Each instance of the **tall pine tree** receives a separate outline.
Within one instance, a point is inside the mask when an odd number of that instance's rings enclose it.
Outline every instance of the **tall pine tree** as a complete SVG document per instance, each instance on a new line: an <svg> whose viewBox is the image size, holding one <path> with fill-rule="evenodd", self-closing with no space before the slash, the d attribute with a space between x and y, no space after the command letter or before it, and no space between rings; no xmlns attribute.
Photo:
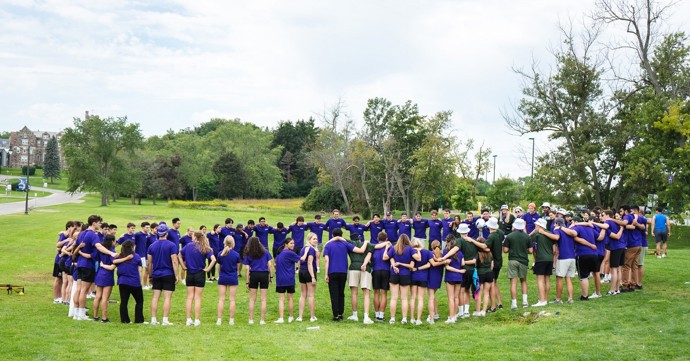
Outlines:
<svg viewBox="0 0 690 361"><path fill-rule="evenodd" d="M44 177L49 178L52 185L54 178L60 179L60 174L61 170L60 163L60 158L57 139L53 135L48 141L46 146L46 150L43 167L44 173Z"/></svg>

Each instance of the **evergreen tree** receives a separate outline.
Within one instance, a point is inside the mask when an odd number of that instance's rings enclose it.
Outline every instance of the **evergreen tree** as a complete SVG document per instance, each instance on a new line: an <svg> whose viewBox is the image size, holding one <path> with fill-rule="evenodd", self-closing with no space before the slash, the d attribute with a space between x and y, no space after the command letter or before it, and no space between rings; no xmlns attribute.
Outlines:
<svg viewBox="0 0 690 361"><path fill-rule="evenodd" d="M43 167L44 173L44 178L50 178L50 183L52 184L55 178L60 179L60 174L61 170L60 163L60 158L57 139L53 135L48 141L46 146L46 150Z"/></svg>

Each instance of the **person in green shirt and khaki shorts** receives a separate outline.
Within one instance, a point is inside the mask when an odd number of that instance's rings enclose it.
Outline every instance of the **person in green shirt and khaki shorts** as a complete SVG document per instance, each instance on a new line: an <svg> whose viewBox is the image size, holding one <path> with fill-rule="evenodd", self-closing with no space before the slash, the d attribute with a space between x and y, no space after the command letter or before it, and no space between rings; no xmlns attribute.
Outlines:
<svg viewBox="0 0 690 361"><path fill-rule="evenodd" d="M503 252L508 254L509 258L508 269L508 277L511 283L510 289L511 293L511 309L517 309L517 280L520 279L522 289L523 307L529 307L527 296L527 282L526 282L528 263L528 254L532 254L533 250L529 237L525 232L525 221L519 217L513 224L513 232L508 235L504 241Z"/></svg>
<svg viewBox="0 0 690 361"><path fill-rule="evenodd" d="M374 322L369 318L370 298L370 290L372 290L372 265L371 259L375 246L370 243L363 254L349 252L350 261L350 265L348 269L348 281L351 292L351 301L353 314L346 319L353 321L358 322L358 289L362 288L364 299L364 324L373 324ZM356 247L359 247L364 243L359 240L359 234L353 233L349 242Z"/></svg>

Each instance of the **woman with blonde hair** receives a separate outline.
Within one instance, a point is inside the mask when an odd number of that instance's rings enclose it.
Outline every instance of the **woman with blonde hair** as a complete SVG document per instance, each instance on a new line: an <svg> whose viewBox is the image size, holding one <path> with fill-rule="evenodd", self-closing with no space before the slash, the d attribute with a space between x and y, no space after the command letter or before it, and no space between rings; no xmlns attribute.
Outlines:
<svg viewBox="0 0 690 361"><path fill-rule="evenodd" d="M413 249L409 238L405 233L399 236L397 243L382 257L384 261L390 260L391 267L390 270L390 288L391 292L390 315L389 323L394 325L397 308L398 297L401 297L402 309L402 324L406 324L409 302L409 291L411 283L411 272L414 262L413 255L418 255Z"/></svg>
<svg viewBox="0 0 690 361"><path fill-rule="evenodd" d="M316 258L318 243L318 236L314 233L309 233L306 238L307 242L306 246L302 248L300 256L299 269L299 279L301 291L299 301L297 321L301 323L305 305L308 301L310 314L310 322L315 322L317 319L315 315L315 303L316 273L317 267Z"/></svg>
<svg viewBox="0 0 690 361"><path fill-rule="evenodd" d="M216 325L220 326L222 323L222 316L226 294L228 294L229 308L229 324L234 326L234 319L236 307L236 292L238 284L238 268L241 261L241 257L234 249L235 241L233 236L229 235L224 238L224 248L218 253L216 258L219 266L218 288L219 292L217 320Z"/></svg>
<svg viewBox="0 0 690 361"><path fill-rule="evenodd" d="M201 306L203 290L206 283L206 274L215 266L216 260L205 234L201 231L196 231L193 235L193 242L186 245L180 252L182 269L187 271L186 282L187 293L186 306L187 326L199 326L201 323L199 318L201 310ZM194 306L195 321L191 320L191 309L194 302ZM206 259L211 261L206 267Z"/></svg>

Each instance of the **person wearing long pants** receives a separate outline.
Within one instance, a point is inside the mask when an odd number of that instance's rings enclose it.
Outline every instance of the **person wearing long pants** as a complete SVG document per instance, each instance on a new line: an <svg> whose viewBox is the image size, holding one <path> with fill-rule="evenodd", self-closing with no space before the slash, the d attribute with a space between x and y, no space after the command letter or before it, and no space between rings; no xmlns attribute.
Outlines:
<svg viewBox="0 0 690 361"><path fill-rule="evenodd" d="M348 252L363 254L367 248L369 242L367 239L360 247L356 247L342 238L342 229L337 228L333 230L333 238L328 242L324 248L326 275L325 280L329 285L329 290L333 315L333 321L342 321L344 310L344 292L346 284L348 265Z"/></svg>

